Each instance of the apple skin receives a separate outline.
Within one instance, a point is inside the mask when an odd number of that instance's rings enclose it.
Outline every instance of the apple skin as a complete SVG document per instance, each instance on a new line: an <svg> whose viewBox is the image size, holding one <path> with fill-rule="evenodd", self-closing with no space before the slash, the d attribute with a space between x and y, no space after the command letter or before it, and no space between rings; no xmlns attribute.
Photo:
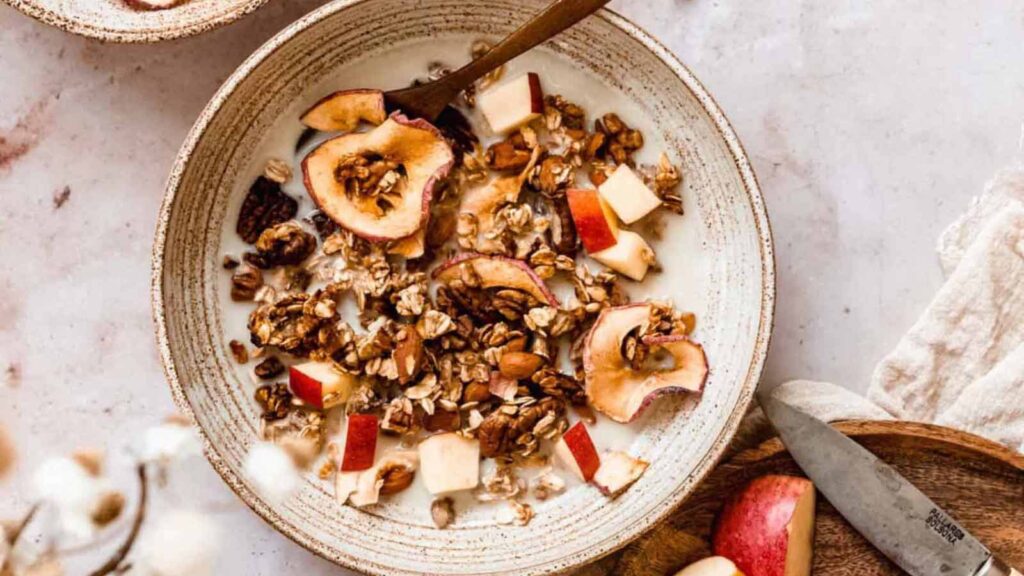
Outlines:
<svg viewBox="0 0 1024 576"><path fill-rule="evenodd" d="M348 416L345 447L341 468L341 472L347 472L365 470L373 466L377 440L378 421L376 416L371 414L353 414Z"/></svg>
<svg viewBox="0 0 1024 576"><path fill-rule="evenodd" d="M568 454L562 458L571 458L578 469L572 470L580 476L582 480L587 482L591 481L602 463L584 422L578 422L563 434L558 444L564 444Z"/></svg>
<svg viewBox="0 0 1024 576"><path fill-rule="evenodd" d="M569 208L579 236L588 253L599 252L617 244L617 224L615 216L596 190L582 189L569 189L566 194Z"/></svg>
<svg viewBox="0 0 1024 576"><path fill-rule="evenodd" d="M304 402L319 409L323 409L323 390L321 382L305 374L295 366L289 366L289 385L293 394Z"/></svg>
<svg viewBox="0 0 1024 576"><path fill-rule="evenodd" d="M813 483L805 478L777 475L758 477L727 501L717 519L713 531L713 552L732 560L746 576L806 576L810 574L810 549L813 544L813 510L815 493ZM787 568L787 556L791 565Z"/></svg>

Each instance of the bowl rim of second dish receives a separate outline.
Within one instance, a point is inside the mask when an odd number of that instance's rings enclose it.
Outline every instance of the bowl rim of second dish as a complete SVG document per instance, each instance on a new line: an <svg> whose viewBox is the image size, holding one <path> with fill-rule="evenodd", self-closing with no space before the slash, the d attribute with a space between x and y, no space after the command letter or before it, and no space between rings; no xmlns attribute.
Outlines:
<svg viewBox="0 0 1024 576"><path fill-rule="evenodd" d="M270 0L250 0L212 19L198 21L182 26L174 26L159 28L118 29L71 18L53 10L42 7L34 0L0 0L26 15L42 23L76 35L108 42L131 44L148 44L194 36L232 23L255 11Z"/></svg>
<svg viewBox="0 0 1024 576"><path fill-rule="evenodd" d="M519 572L524 575L537 575L577 568L593 562L625 546L662 521L684 501L722 459L752 401L766 361L773 330L776 298L776 265L770 221L758 181L743 146L724 113L700 81L667 47L629 19L610 9L605 8L591 17L601 18L643 45L678 77L699 102L728 148L748 199L757 232L761 266L761 302L758 325L752 353L735 407L710 449L693 471L687 487L680 486L660 508L640 521L625 527L612 538L599 542L551 567L531 566ZM195 415L177 376L168 335L163 299L164 255L168 225L181 179L211 121L244 80L273 53L320 21L353 7L373 0L335 0L307 14L280 31L245 60L215 93L189 132L177 156L168 180L159 213L152 254L151 299L157 343L162 364L175 404L195 423ZM207 458L214 469L243 502L279 532L314 554L344 567L374 574L400 574L373 562L329 550L304 532L294 527L261 501L225 464L204 430L197 426Z"/></svg>

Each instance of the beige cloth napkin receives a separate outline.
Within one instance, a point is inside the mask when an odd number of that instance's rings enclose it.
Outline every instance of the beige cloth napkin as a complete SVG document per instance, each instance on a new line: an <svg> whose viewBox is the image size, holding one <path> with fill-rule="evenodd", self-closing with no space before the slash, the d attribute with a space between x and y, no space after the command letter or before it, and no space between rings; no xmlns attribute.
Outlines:
<svg viewBox="0 0 1024 576"><path fill-rule="evenodd" d="M831 384L805 381L786 382L773 393L827 420L859 418L893 418L937 423L982 435L1024 453L1024 165L999 173L964 214L943 233L938 244L939 259L948 279L927 309L889 355L876 367L867 400ZM763 416L756 412L748 418L736 441L737 448L763 437L766 427Z"/></svg>

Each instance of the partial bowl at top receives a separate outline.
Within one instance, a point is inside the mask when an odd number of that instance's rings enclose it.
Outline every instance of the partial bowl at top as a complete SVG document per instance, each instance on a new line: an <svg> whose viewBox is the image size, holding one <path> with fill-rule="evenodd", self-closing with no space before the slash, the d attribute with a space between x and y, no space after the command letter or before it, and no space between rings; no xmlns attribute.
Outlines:
<svg viewBox="0 0 1024 576"><path fill-rule="evenodd" d="M584 485L542 503L528 526L503 526L470 511L447 530L435 529L426 510L387 506L360 510L336 503L330 490L312 474L297 495L279 505L264 501L241 471L247 451L259 435L259 415L248 376L233 362L225 334L244 327L244 316L233 314L226 296L231 278L219 266L230 241L241 197L261 168L269 145L289 153L300 131L296 114L328 92L380 79L380 88L397 88L434 58L455 65L466 60L472 40L501 38L545 5L545 0L352 0L334 2L298 20L262 47L231 76L203 112L182 149L170 177L154 246L153 301L160 351L175 400L200 425L211 464L238 495L270 524L308 549L340 564L372 574L547 574L581 566L628 543L674 510L717 463L750 403L769 347L775 292L773 252L767 214L752 170L741 146L721 110L689 70L653 38L616 13L603 11L514 63L521 67L548 62L551 85L569 98L594 86L606 91L620 113L645 120L646 138L683 165L685 217L672 221L659 254L666 270L653 281L653 296L670 296L682 307L698 306L699 334L712 366L702 399L660 400L635 424L629 451L652 463L638 483L613 501ZM283 117L292 132L284 137L270 129Z"/></svg>
<svg viewBox="0 0 1024 576"><path fill-rule="evenodd" d="M181 5L166 9L149 11L133 9L123 0L2 0L20 11L44 23L72 33L105 41L132 43L151 43L195 35L233 22L262 6L268 0L189 0Z"/></svg>

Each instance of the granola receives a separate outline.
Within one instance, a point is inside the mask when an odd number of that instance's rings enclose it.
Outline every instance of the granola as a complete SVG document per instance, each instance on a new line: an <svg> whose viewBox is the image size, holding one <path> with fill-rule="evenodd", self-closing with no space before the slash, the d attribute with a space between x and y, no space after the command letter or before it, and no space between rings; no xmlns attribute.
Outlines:
<svg viewBox="0 0 1024 576"><path fill-rule="evenodd" d="M590 481L573 441L582 425L595 422L594 410L622 422L614 408L632 400L599 401L596 382L611 378L618 387L654 386L693 359L695 316L659 302L629 303L623 277L639 281L655 266L652 250L637 233L665 213L682 213L682 171L663 153L655 165L637 164L645 136L613 111L592 120L587 110L561 95L548 95L527 106L526 116L497 140L483 146L473 122L451 107L428 130L423 123L364 109L376 102L373 91L348 91L322 101L337 117L354 115L373 124L374 144L350 146L333 158L323 178L302 178L321 209L296 220L297 202L281 189L301 167L276 158L268 162L243 202L236 231L253 249L243 255L244 264L225 254L233 301L251 303L247 324L253 353L234 340L230 345L239 364L260 357L252 372L262 383L255 392L264 439L281 443L309 464L327 446L317 475L334 480L340 501L367 506L422 481L435 494L471 489L481 502L504 502L497 521L525 525L535 512L528 499L549 499L566 490L566 482L551 470L552 445L570 455L567 469ZM497 123L489 95L509 86L540 90L536 74L506 82L500 69L461 96L462 106L479 108L488 122ZM432 502L431 517L440 529L456 521L452 499L441 495ZM328 415L344 413L345 454L328 437ZM633 195L646 212L615 215L622 195ZM591 237L610 233L612 249L591 251ZM547 467L529 483L516 473L538 465ZM331 210L330 193L345 201L346 218ZM481 478L480 457L495 461L496 471ZM546 283L563 285L572 292L559 300ZM432 64L428 78L441 77L449 68ZM392 447L381 456L377 437ZM623 332L611 340L598 330ZM595 271L587 257L608 266ZM487 44L477 43L473 53L485 52ZM425 167L435 171L430 179L421 177ZM594 365L609 370L595 377Z"/></svg>

